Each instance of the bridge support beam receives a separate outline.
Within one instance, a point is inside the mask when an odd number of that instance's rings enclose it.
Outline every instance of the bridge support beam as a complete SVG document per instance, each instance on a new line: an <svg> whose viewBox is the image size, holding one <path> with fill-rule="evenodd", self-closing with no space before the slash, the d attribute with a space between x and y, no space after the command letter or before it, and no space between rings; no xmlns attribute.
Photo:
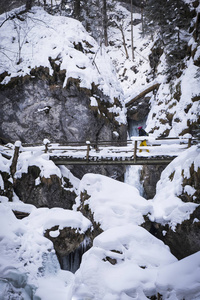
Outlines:
<svg viewBox="0 0 200 300"><path fill-rule="evenodd" d="M57 165L105 165L167 165L176 157L162 158L164 159L158 158L154 158L148 159L137 157L137 159L136 160L132 159L122 160L113 160L109 159L109 160L104 159L98 160L92 160L90 157L88 160L76 159L67 159L60 157L55 157L51 156L50 159L51 160Z"/></svg>

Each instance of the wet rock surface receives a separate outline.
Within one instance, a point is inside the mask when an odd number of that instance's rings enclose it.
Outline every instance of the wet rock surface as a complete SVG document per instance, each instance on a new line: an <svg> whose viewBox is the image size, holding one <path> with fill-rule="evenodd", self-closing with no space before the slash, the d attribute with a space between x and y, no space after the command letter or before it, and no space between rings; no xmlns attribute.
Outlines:
<svg viewBox="0 0 200 300"><path fill-rule="evenodd" d="M23 143L42 143L46 137L51 143L57 143L64 144L72 142L84 142L89 141L93 142L104 141L127 141L127 128L125 124L119 124L115 118L116 114L108 111L114 105L121 107L119 101L116 99L114 104L111 104L107 96L103 95L97 86L93 85L92 90L80 88L79 83L76 79L70 78L66 87L62 88L63 78L62 71L55 69L54 75L50 77L48 68L35 68L31 73L33 78L29 76L22 78L15 78L11 80L7 86L0 86L0 100L1 104L0 117L0 136L5 143L19 140ZM113 176L118 179L123 180L123 174L126 168L120 167L113 168L107 167L93 167L75 166L69 167L73 174L79 178L88 172L101 173L109 176ZM94 97L98 103L98 107L91 106L91 102L90 97ZM115 136L114 132L118 133Z"/></svg>
<svg viewBox="0 0 200 300"><path fill-rule="evenodd" d="M22 202L32 204L38 207L49 207L47 208L59 207L67 209L72 209L76 195L75 193L70 191L71 190L66 190L62 184L61 179L55 175L53 175L49 178L41 178L40 183L36 185L35 180L39 178L40 170L37 166L32 166L28 168L28 173L23 173L21 178L18 178L15 183L14 190L17 195Z"/></svg>
<svg viewBox="0 0 200 300"><path fill-rule="evenodd" d="M7 86L1 86L0 100L2 105L0 115L0 136L7 140L14 141L19 140L23 143L35 143L42 142L44 138L48 138L52 142L57 142L61 143L74 141L83 142L87 140L113 140L113 131L116 130L119 135L119 140L126 140L126 125L120 125L115 121L113 113L109 113L108 108L113 106L95 85L92 90L83 89L79 87L79 82L73 79L70 79L66 88L61 87L62 80L53 78L48 75L48 71L44 68L38 68L34 73L33 79L28 76L24 78L18 78L12 79ZM99 103L98 109L90 106L91 102L89 97L94 96Z"/></svg>
<svg viewBox="0 0 200 300"><path fill-rule="evenodd" d="M167 245L169 246L171 252L176 258L181 259L195 253L200 250L200 208L198 207L191 216L189 220L185 220L182 224L177 224L176 229L172 230L168 225L163 226L158 223L147 222L143 225L148 231L161 240Z"/></svg>
<svg viewBox="0 0 200 300"><path fill-rule="evenodd" d="M58 226L53 227L53 228L46 230L44 236L51 240L53 243L61 268L65 270L68 270L74 273L80 266L81 261L83 253L86 251L92 246L92 242L90 239L90 232L89 230L84 234L80 232L76 229L70 227L66 227L61 230L59 230L59 235L56 237L52 237L50 232L58 230Z"/></svg>
<svg viewBox="0 0 200 300"><path fill-rule="evenodd" d="M128 119L135 121L138 121L143 122L146 118L150 110L150 102L149 104L150 97L144 97L135 101L128 110L127 115Z"/></svg>
<svg viewBox="0 0 200 300"><path fill-rule="evenodd" d="M156 185L160 178L162 172L165 168L167 166L157 165L146 165L146 166L144 165L141 172L141 181L143 182L144 194L145 198L147 199L151 199L155 196L156 192Z"/></svg>

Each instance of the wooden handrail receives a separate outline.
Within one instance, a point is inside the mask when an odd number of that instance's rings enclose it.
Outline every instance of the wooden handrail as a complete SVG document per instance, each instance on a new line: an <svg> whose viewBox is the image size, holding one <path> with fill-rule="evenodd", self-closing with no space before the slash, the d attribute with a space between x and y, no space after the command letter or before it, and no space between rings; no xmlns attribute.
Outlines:
<svg viewBox="0 0 200 300"><path fill-rule="evenodd" d="M133 142L133 140L118 141L106 140L100 141L102 140L96 141L94 141L90 140L90 145L93 146L116 146L114 145L121 146L119 145L123 146L127 145ZM188 144L190 139L190 143L192 144L193 143L191 142L196 140L193 138L188 138L170 137L164 137L166 138L158 137L160 138L155 138L155 141L159 141L176 140L182 142L184 142ZM76 142L78 141L67 141L66 143L62 143L52 142L48 145L54 144L58 144L60 146L84 146L86 145L86 141ZM22 146L24 147L28 147L41 146L44 144L40 143L33 143L29 144L27 143L23 143ZM141 140L141 138L144 139L153 138L150 136L148 137L134 137L134 140Z"/></svg>
<svg viewBox="0 0 200 300"><path fill-rule="evenodd" d="M161 159L160 160L165 159L170 162L169 157L173 155L177 156L179 152L179 148L181 150L191 146L196 140L193 138L185 139L187 138L154 138L150 136L145 137L134 137L130 140L124 141L97 141L93 142L89 141L84 142L74 142L65 144L51 143L47 140L42 144L23 144L22 147L18 148L15 142L15 149L4 146L4 150L1 149L2 156L8 155L9 158L14 157L11 166L11 173L14 178L19 153L25 151L34 151L31 147L35 147L36 151L41 150L45 153L49 153L49 158L53 160L58 164L62 161L75 164L78 163L94 164L96 160L100 164L108 164L108 161L121 161L122 164L126 159L126 164L139 164L142 158L148 164L150 160L157 162L158 160L155 160L155 156ZM144 154L137 155L138 149L144 150L150 150L150 154L147 158ZM147 140L148 143L147 147L139 146L142 140ZM171 144L176 144L175 153L169 149ZM162 149L166 149L165 154ZM10 152L11 150L11 156L9 156Z"/></svg>

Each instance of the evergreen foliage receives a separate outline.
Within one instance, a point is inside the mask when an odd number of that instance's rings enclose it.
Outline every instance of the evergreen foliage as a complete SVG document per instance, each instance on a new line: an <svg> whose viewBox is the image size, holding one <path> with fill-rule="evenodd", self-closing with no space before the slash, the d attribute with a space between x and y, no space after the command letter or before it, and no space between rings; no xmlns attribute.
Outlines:
<svg viewBox="0 0 200 300"><path fill-rule="evenodd" d="M80 10L80 14L79 19L82 23L88 32L96 39L99 44L103 44L101 43L107 44L107 37L106 35L107 29L111 22L112 18L112 12L114 9L115 3L116 5L115 1L109 0L88 0L86 6L84 1L81 1Z"/></svg>
<svg viewBox="0 0 200 300"><path fill-rule="evenodd" d="M167 73L169 74L169 80L174 77L179 77L184 66L181 61L186 57L187 53L187 47L189 35L189 30L192 18L193 18L193 12L191 12L188 5L181 0L159 0L157 1L149 0L145 2L144 11L145 20L144 25L144 32L147 34L153 34L157 29L158 37L155 45L154 53L157 52L161 54L165 52L168 65Z"/></svg>

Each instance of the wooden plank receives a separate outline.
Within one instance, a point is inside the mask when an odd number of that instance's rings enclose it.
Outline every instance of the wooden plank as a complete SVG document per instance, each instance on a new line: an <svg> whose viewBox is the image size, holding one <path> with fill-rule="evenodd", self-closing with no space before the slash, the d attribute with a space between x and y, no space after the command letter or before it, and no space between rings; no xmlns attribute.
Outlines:
<svg viewBox="0 0 200 300"><path fill-rule="evenodd" d="M137 156L137 160L132 159L128 158L128 159L119 160L115 159L116 160L108 159L93 159L89 158L88 160L86 159L76 159L72 158L70 159L66 158L62 158L50 157L50 161L51 160L57 165L166 165L170 163L175 157L161 158L153 158L149 159L145 158L138 158Z"/></svg>

